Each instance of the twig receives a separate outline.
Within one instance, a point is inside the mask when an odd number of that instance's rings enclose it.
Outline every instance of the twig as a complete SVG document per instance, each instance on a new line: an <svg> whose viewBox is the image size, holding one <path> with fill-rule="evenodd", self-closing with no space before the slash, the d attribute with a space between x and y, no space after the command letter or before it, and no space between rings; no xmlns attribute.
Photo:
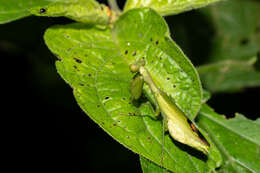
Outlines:
<svg viewBox="0 0 260 173"><path fill-rule="evenodd" d="M112 11L119 12L120 12L120 9L119 8L116 0L108 0L108 3Z"/></svg>

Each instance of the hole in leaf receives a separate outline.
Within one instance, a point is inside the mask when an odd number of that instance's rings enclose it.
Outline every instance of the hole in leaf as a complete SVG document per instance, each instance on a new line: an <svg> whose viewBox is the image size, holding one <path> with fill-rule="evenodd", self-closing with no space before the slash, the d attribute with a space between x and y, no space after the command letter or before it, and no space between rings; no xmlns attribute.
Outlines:
<svg viewBox="0 0 260 173"><path fill-rule="evenodd" d="M125 50L125 55L129 54L128 53L128 50Z"/></svg>
<svg viewBox="0 0 260 173"><path fill-rule="evenodd" d="M174 83L173 88L176 88L176 85Z"/></svg>
<svg viewBox="0 0 260 173"><path fill-rule="evenodd" d="M165 79L170 80L170 78L168 77Z"/></svg>
<svg viewBox="0 0 260 173"><path fill-rule="evenodd" d="M78 63L82 63L82 61L80 59L76 58L73 59Z"/></svg>
<svg viewBox="0 0 260 173"><path fill-rule="evenodd" d="M106 100L107 100L111 97L106 96L105 99Z"/></svg>
<svg viewBox="0 0 260 173"><path fill-rule="evenodd" d="M48 11L44 8L41 8L40 10L40 14L43 14L47 12Z"/></svg>
<svg viewBox="0 0 260 173"><path fill-rule="evenodd" d="M155 43L157 46L159 43L159 41L157 39Z"/></svg>

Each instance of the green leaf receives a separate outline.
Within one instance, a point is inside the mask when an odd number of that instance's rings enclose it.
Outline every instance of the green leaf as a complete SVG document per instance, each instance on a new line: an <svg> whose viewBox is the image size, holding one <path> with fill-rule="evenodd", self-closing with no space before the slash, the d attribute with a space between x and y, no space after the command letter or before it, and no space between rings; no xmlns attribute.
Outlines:
<svg viewBox="0 0 260 173"><path fill-rule="evenodd" d="M126 4L124 8L124 11L134 8L144 7L148 7L152 8L158 12L160 14L164 16L176 14L180 13L194 9L200 8L219 1L221 0L171 0L173 1L165 0L160 0L162 1L154 0L138 0L140 1L132 0L127 0Z"/></svg>
<svg viewBox="0 0 260 173"><path fill-rule="evenodd" d="M204 104L198 116L198 125L205 130L212 140L214 142L221 152L224 160L223 164L219 172L244 172L242 173L251 172L260 172L260 134L260 124L255 121L250 120L246 118L240 114L236 114L236 117L228 120L223 116L221 116L213 111L211 108Z"/></svg>
<svg viewBox="0 0 260 173"><path fill-rule="evenodd" d="M260 50L260 12L260 2L247 0L227 0L229 1L224 1L207 8L202 9L207 15L210 21L212 22L216 29L216 34L213 42L212 49L209 56L211 62L217 62L228 59L243 60L247 60L257 55Z"/></svg>
<svg viewBox="0 0 260 173"><path fill-rule="evenodd" d="M143 173L171 173L171 172L159 166L147 159L141 156L140 157L140 162Z"/></svg>
<svg viewBox="0 0 260 173"><path fill-rule="evenodd" d="M41 6L49 4L51 0L17 0L1 0L0 3L0 24L1 24L13 21L30 15L29 9L37 6Z"/></svg>
<svg viewBox="0 0 260 173"><path fill-rule="evenodd" d="M110 9L104 5L100 4L94 0L36 0L38 1L32 0L20 0L17 4L17 0L2 0L0 3L0 24L9 22L28 16L32 14L39 16L58 17L64 16L76 21L91 24L98 24L102 25L107 24L113 20L114 20L115 14L114 12L110 11Z"/></svg>
<svg viewBox="0 0 260 173"><path fill-rule="evenodd" d="M161 120L155 120L146 115L152 115L151 107L144 103L140 107L136 106L131 103L130 84L134 75L129 71L129 64L135 60L144 57L147 62L146 66L153 75L155 81L160 84L161 89L168 92L167 85L171 86L171 91L177 92L180 99L176 99L176 103L180 105L185 112L189 112L191 116L195 116L201 104L201 89L198 77L195 69L175 43L169 37L168 28L162 17L152 10L146 8L129 11L120 17L113 30L112 34L109 28L103 30L81 24L72 24L64 26L58 26L48 29L45 35L45 41L50 49L59 59L56 64L59 73L62 77L72 88L76 99L80 106L88 115L92 119L102 128L116 140L131 150L153 161L158 164L162 164L161 160L163 143L164 143L164 155L163 166L177 173L190 172L207 172L216 168L221 163L221 157L212 143L208 160L203 154L175 141L167 134L164 142L162 142L163 129ZM149 29L143 30L145 26L154 26ZM170 79L166 78L168 70L169 74ZM160 69L156 71L155 68Z"/></svg>
<svg viewBox="0 0 260 173"><path fill-rule="evenodd" d="M256 61L256 57L253 57L247 61L243 60L227 60L215 63L204 65L201 66L197 68L201 78L204 87L211 91L212 93L219 92L236 91L241 89L245 87L253 87L260 86L260 71L257 71L253 66Z"/></svg>
<svg viewBox="0 0 260 173"><path fill-rule="evenodd" d="M191 120L194 118L200 109L202 97L202 91L199 78L195 69L189 60L171 38L167 25L163 18L153 11L148 8L144 8L142 13L139 13L139 9L133 9L130 13L126 13L117 21L113 30L113 35L119 47L125 61L129 64L135 63L142 58L144 58L146 62L146 68L151 75L155 83L161 90L169 95ZM145 91L149 94L150 89L146 85Z"/></svg>
<svg viewBox="0 0 260 173"><path fill-rule="evenodd" d="M260 138L259 134L260 130L260 117L255 121L249 120L240 114L236 114L236 117L228 120L223 116L216 113L208 106L204 104L198 116L198 125L207 131L208 135L212 138L213 142L215 143L222 153L224 160L223 164L218 170L218 172L223 172L228 173L232 172L236 173L241 172L245 173L247 172L252 173L256 172L260 172L260 156ZM148 173L152 172L157 173L164 173L164 169L150 161L140 156L140 162L144 173Z"/></svg>
<svg viewBox="0 0 260 173"><path fill-rule="evenodd" d="M79 22L91 24L103 24L101 25L107 24L111 21L112 13L109 8L104 5L100 4L94 0L59 0L44 6L38 6L30 10L32 14L39 16L58 17L63 16Z"/></svg>

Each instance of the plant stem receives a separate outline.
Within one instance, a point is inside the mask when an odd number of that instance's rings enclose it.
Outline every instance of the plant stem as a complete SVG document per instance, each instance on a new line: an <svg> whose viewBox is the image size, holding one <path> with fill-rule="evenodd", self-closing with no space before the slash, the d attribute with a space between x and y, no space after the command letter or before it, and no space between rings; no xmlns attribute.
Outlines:
<svg viewBox="0 0 260 173"><path fill-rule="evenodd" d="M116 0L108 0L108 3L112 11L120 12L120 9L119 8Z"/></svg>

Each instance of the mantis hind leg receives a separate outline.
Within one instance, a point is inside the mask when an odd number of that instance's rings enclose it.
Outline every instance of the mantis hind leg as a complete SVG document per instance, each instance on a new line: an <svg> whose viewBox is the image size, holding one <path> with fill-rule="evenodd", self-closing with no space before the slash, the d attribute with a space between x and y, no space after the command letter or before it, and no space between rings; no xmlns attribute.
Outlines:
<svg viewBox="0 0 260 173"><path fill-rule="evenodd" d="M147 103L143 103L139 108L140 112L142 116L148 116L155 120L158 120L158 118L160 114L157 114L150 102L145 102Z"/></svg>

